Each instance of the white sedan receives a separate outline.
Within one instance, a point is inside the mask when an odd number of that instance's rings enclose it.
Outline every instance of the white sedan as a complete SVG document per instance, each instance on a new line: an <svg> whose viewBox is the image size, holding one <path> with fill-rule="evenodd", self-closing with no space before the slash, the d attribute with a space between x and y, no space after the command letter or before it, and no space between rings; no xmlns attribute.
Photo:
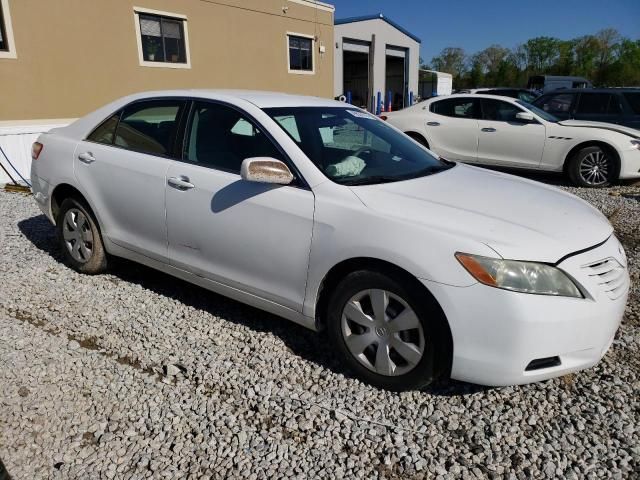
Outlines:
<svg viewBox="0 0 640 480"><path fill-rule="evenodd" d="M487 165L549 171L566 173L575 185L586 187L603 187L619 179L640 178L640 131L613 124L574 120L560 121L548 113L519 99L478 94L463 94L433 98L400 111L383 114L387 121L439 155L450 160Z"/></svg>
<svg viewBox="0 0 640 480"><path fill-rule="evenodd" d="M56 228L64 260L79 273L96 274L106 271L113 255L128 258L313 329L327 329L327 347L364 381L393 390L419 388L439 376L492 385L520 384L553 377L594 365L605 354L614 337L625 308L629 285L625 254L606 217L587 203L559 190L516 177L441 160L397 130L368 113L334 101L269 93L214 91L167 91L135 95L116 101L74 123L41 136L33 147L32 179L35 200Z"/></svg>

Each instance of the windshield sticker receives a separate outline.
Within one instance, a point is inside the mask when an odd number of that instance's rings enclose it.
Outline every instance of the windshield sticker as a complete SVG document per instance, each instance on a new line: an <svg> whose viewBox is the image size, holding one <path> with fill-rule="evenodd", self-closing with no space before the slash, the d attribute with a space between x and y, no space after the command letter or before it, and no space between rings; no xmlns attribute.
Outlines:
<svg viewBox="0 0 640 480"><path fill-rule="evenodd" d="M375 119L375 117L368 113L355 110L347 110L347 112L353 116L358 118Z"/></svg>

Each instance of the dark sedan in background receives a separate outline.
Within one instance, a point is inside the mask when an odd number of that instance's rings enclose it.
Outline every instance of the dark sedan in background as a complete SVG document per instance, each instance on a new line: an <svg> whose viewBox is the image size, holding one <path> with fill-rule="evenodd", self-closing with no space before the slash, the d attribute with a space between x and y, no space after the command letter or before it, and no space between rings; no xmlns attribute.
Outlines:
<svg viewBox="0 0 640 480"><path fill-rule="evenodd" d="M640 88L609 88L607 89L563 89L544 94L534 101L533 105L563 120L571 119L615 123L640 130Z"/></svg>

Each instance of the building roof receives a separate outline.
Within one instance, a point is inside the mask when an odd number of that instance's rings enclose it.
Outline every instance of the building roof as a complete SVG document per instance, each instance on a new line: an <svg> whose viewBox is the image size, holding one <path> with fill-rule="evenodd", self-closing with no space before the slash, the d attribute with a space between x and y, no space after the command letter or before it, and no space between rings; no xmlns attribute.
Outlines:
<svg viewBox="0 0 640 480"><path fill-rule="evenodd" d="M421 43L421 39L390 19L384 16L381 12L377 14L354 17L350 17L342 19L336 19L334 23L337 25L366 21L379 19L384 21L401 32L414 40L419 43Z"/></svg>

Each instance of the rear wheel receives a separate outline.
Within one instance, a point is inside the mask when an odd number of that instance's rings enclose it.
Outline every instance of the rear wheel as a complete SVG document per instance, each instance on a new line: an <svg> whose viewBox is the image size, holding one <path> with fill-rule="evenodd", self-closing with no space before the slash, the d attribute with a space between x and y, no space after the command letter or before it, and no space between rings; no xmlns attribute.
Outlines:
<svg viewBox="0 0 640 480"><path fill-rule="evenodd" d="M616 163L611 153L599 146L592 146L583 148L576 153L570 160L567 171L570 179L574 185L581 187L591 187L595 188L609 186L616 178Z"/></svg>
<svg viewBox="0 0 640 480"><path fill-rule="evenodd" d="M67 265L80 273L91 274L98 274L104 272L107 267L107 258L100 232L95 219L89 208L83 202L73 198L67 198L61 204L56 221L58 238Z"/></svg>
<svg viewBox="0 0 640 480"><path fill-rule="evenodd" d="M420 388L430 383L448 364L448 358L441 358L442 345L446 344L442 329L444 319L441 311L430 298L391 275L368 271L360 271L349 274L338 284L329 302L327 324L329 339L344 363L364 381L378 387L398 391Z"/></svg>

